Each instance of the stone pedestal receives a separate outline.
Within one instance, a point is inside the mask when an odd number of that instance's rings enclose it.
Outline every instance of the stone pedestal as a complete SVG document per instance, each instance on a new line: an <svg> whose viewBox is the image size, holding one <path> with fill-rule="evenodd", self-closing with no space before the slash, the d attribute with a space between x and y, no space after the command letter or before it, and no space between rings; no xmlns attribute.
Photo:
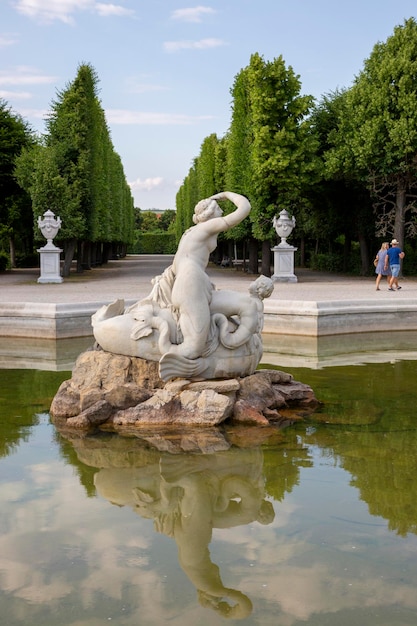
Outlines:
<svg viewBox="0 0 417 626"><path fill-rule="evenodd" d="M45 246L37 250L40 254L40 276L37 281L39 283L60 283L64 281L60 273L60 255L63 250L52 244L48 244Z"/></svg>
<svg viewBox="0 0 417 626"><path fill-rule="evenodd" d="M297 282L297 278L294 273L294 255L297 248L282 243L272 248L274 255L274 273L271 279L275 282Z"/></svg>

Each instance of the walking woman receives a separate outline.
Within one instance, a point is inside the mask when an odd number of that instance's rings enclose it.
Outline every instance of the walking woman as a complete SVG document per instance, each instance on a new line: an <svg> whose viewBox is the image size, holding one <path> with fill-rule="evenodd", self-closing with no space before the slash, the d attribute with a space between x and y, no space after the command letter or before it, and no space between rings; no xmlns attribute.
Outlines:
<svg viewBox="0 0 417 626"><path fill-rule="evenodd" d="M389 246L389 242L384 242L381 246L380 250L378 251L375 260L378 262L375 268L376 278L376 290L380 290L379 286L382 276L386 276L388 285L389 287L391 275L391 271L389 267L385 267L385 260Z"/></svg>

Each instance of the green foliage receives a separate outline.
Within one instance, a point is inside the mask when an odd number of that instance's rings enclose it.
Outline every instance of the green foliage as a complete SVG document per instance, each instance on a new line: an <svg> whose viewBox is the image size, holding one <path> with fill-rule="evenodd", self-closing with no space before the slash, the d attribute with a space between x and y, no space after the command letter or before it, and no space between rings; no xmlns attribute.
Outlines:
<svg viewBox="0 0 417 626"><path fill-rule="evenodd" d="M316 148L316 141L305 118L311 108L313 100L310 96L300 96L300 81L291 68L287 69L281 56L272 62L265 62L259 54L253 54L249 66L240 71L236 77L231 91L233 98L231 127L226 136L220 141L212 134L203 143L198 157L177 197L177 238L192 223L182 217L199 200L225 188L230 189L247 196L252 203L251 222L247 220L226 233L226 238L236 240L250 240L253 236L261 240L268 240L273 237L272 218L280 210L287 208L300 201L303 186L316 167L314 152ZM226 214L234 208L229 204L224 206Z"/></svg>
<svg viewBox="0 0 417 626"><path fill-rule="evenodd" d="M333 145L326 158L329 171L347 172L366 181L376 198L377 220L377 234L381 236L394 235L402 242L406 230L409 235L415 235L417 230L413 216L417 213L416 196L417 163L415 157L417 150L417 22L411 17L401 26L396 27L392 36L384 43L377 43L351 88L343 97L338 126L332 136Z"/></svg>
<svg viewBox="0 0 417 626"><path fill-rule="evenodd" d="M402 264L402 272L404 276L416 275L417 271L417 257L416 240L414 239L413 241L408 243L404 246L405 256L404 260Z"/></svg>
<svg viewBox="0 0 417 626"><path fill-rule="evenodd" d="M164 231L168 231L174 233L175 231L175 226L176 212L170 209L162 212L159 219L159 225L160 229Z"/></svg>
<svg viewBox="0 0 417 626"><path fill-rule="evenodd" d="M311 270L334 273L341 273L351 275L357 275L361 274L361 262L358 248L353 248L349 255L348 259L344 259L342 252L340 251L325 253L311 253L310 258L310 266ZM365 273L369 275L369 271ZM374 268L372 265L372 271Z"/></svg>
<svg viewBox="0 0 417 626"><path fill-rule="evenodd" d="M246 196L253 202L254 194L252 182L252 152L253 142L252 113L250 103L250 89L248 77L248 68L243 68L235 78L231 93L233 98L232 109L232 117L229 131L226 142L226 160L225 187ZM246 220L228 231L225 235L227 239L238 240L243 240L251 237L252 229L250 220ZM226 210L232 210L231 204Z"/></svg>
<svg viewBox="0 0 417 626"><path fill-rule="evenodd" d="M63 219L58 241L62 245L71 241L132 245L138 230L155 233L154 241L142 244L151 252L170 248L170 244L159 243L160 232L175 233L176 241L192 223L194 208L198 201L226 188L247 195L252 205L251 217L221 236L234 241L246 249L250 242L276 240L271 218L285 208L296 215L297 224L292 243L299 239L315 270L368 272L376 235L384 240L396 235L400 242L417 234L417 26L413 17L396 27L386 42L376 44L351 88L325 95L313 109L313 97L301 94L300 79L281 57L266 62L258 52L252 55L248 65L236 75L232 88L232 115L229 131L220 140L214 133L205 138L177 194L176 212L163 212L159 218L135 209L120 157L115 152L98 94L98 77L92 65L81 63L75 79L60 92L52 104L44 139L36 141L25 122L0 101L0 243L4 251L18 242L27 254L32 253L34 236L41 240L36 218L50 208ZM411 245L403 271L410 273L416 268L414 249ZM339 235L343 236L344 246L333 246ZM231 203L222 203L226 213L233 209Z"/></svg>
<svg viewBox="0 0 417 626"><path fill-rule="evenodd" d="M299 96L300 81L291 68L287 69L281 57L270 63L265 61L257 53L251 57L249 66L240 71L236 78L231 92L233 97L231 126L226 136L220 142L214 134L204 140L199 155L177 195L177 214L176 231L178 240L184 230L192 224L192 210L199 200L225 188L247 196L252 203L251 222L247 220L227 232L224 237L235 240L253 240L253 236L261 240L268 240L274 237L272 218L280 210L300 201L303 186L316 167L314 152L316 148L316 141L305 118L311 108L313 100L310 96ZM225 213L232 211L234 207L229 203L224 205Z"/></svg>
<svg viewBox="0 0 417 626"><path fill-rule="evenodd" d="M161 231L160 232L146 233L137 231L137 238L135 243L129 248L129 252L135 254L175 254L177 245L175 234Z"/></svg>
<svg viewBox="0 0 417 626"><path fill-rule="evenodd" d="M140 208L136 207L134 207L134 213L133 211L134 219L134 228L139 230L141 229L142 217L142 212Z"/></svg>
<svg viewBox="0 0 417 626"><path fill-rule="evenodd" d="M340 273L343 271L343 260L340 254L334 253L323 254L322 252L317 254L312 254L310 258L310 268L317 271Z"/></svg>
<svg viewBox="0 0 417 626"><path fill-rule="evenodd" d="M228 138L228 134L220 140L219 139L215 147L215 166L214 185L216 190L223 190L227 189L226 179L227 169Z"/></svg>
<svg viewBox="0 0 417 626"><path fill-rule="evenodd" d="M0 237L12 243L21 236L21 242L25 242L28 250L32 247L32 239L26 235L31 232L32 216L30 199L27 193L18 183L14 175L15 163L22 150L33 145L35 141L33 133L26 122L17 114L13 113L4 100L0 100L0 197L1 201L0 210ZM14 258L10 262L14 264Z"/></svg>
<svg viewBox="0 0 417 626"><path fill-rule="evenodd" d="M243 68L235 78L231 93L233 99L232 104L232 117L229 132L227 136L227 154L226 185L237 192L250 197L252 191L251 152L253 143L252 112L250 102L250 88L248 74L248 68Z"/></svg>
<svg viewBox="0 0 417 626"><path fill-rule="evenodd" d="M141 219L140 230L144 233L146 233L160 230L159 220L157 214L152 211L142 211L141 214Z"/></svg>
<svg viewBox="0 0 417 626"><path fill-rule="evenodd" d="M32 268L39 267L40 262L39 253L35 252L25 254L19 252L16 256L16 268Z"/></svg>
<svg viewBox="0 0 417 626"><path fill-rule="evenodd" d="M217 191L215 182L216 172L216 149L218 142L217 136L214 134L210 134L203 142L201 146L198 161L197 174L198 194L200 198L205 198L211 196Z"/></svg>
<svg viewBox="0 0 417 626"><path fill-rule="evenodd" d="M281 56L271 62L266 62L256 53L251 59L248 71L253 133L252 168L253 210L251 214L254 235L259 239L269 239L273 234L271 225L273 217L283 209L291 210L300 200L304 184L311 179L316 167L315 151L317 147L315 137L306 118L313 105L313 97L300 95L301 82L291 67L286 68L284 61Z"/></svg>
<svg viewBox="0 0 417 626"><path fill-rule="evenodd" d="M134 214L133 199L124 175L122 163L112 144L104 113L98 98L98 79L95 71L90 64L79 65L76 79L57 95L46 123L47 133L42 144L24 152L17 163L16 174L21 185L30 193L34 214L34 230L38 236L37 218L49 209L61 218L62 224L57 241L79 241L126 244L131 243L134 229Z"/></svg>
<svg viewBox="0 0 417 626"><path fill-rule="evenodd" d="M15 159L19 155L23 148L34 143L34 138L32 133L26 122L17 114L13 113L11 109L7 106L6 102L0 99L0 195L3 201L12 195L22 193L22 191L17 185L14 176Z"/></svg>
<svg viewBox="0 0 417 626"><path fill-rule="evenodd" d="M373 168L385 175L397 173L399 165L405 170L411 165L415 171L414 160L417 142L417 114L416 101L417 79L417 24L412 18L405 21L404 25L396 27L392 36L384 43L377 43L370 57L365 62L363 70L355 82L354 88L349 92L348 105L355 108L356 123L353 127L354 132L360 126L361 136L356 131L351 139L351 147L359 166L366 170Z"/></svg>
<svg viewBox="0 0 417 626"><path fill-rule="evenodd" d="M9 262L9 258L8 256L5 252L1 251L0 252L0 271L5 271L8 267Z"/></svg>
<svg viewBox="0 0 417 626"><path fill-rule="evenodd" d="M32 201L33 215L34 221L33 225L35 236L38 240L42 239L37 224L38 216L42 216L47 209L51 210L62 219L62 227L59 233L59 239L65 239L73 237L85 237L87 233L86 217L80 209L80 197L81 191L78 184L71 184L65 172L60 171L58 149L54 146L40 145L33 149L24 151L17 161L16 176L21 185L28 188Z"/></svg>
<svg viewBox="0 0 417 626"><path fill-rule="evenodd" d="M198 169L198 158L196 158L185 179L182 186L177 193L176 200L176 220L175 229L177 241L179 241L184 231L188 228L193 225L193 217L194 207L201 198L199 197L197 167Z"/></svg>

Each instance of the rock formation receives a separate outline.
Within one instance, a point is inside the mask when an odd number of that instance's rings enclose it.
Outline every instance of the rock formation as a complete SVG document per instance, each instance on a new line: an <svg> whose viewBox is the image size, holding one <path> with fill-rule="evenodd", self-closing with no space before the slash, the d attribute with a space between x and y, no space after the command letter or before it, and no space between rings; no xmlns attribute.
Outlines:
<svg viewBox="0 0 417 626"><path fill-rule="evenodd" d="M263 426L296 420L313 411L318 403L313 391L309 386L293 380L290 374L270 369L259 370L247 377L194 382L184 379L176 379L164 384L158 373L158 363L135 357L117 355L95 348L81 354L76 361L71 379L63 382L53 400L50 410L53 421L58 427L86 430L96 427L120 431L130 428L154 428L171 426L190 427L214 427L226 422Z"/></svg>

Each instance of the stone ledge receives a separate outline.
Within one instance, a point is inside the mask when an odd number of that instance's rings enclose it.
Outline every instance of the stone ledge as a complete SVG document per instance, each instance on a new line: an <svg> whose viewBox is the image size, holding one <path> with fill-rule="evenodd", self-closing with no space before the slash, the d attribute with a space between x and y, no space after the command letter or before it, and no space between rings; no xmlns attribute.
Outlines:
<svg viewBox="0 0 417 626"><path fill-rule="evenodd" d="M82 303L44 303L34 302L0 303L0 337L22 337L44 339L63 339L77 337L93 337L91 317L102 305L109 304L108 300ZM126 307L135 301L126 300Z"/></svg>
<svg viewBox="0 0 417 626"><path fill-rule="evenodd" d="M264 333L275 335L318 337L352 333L380 332L405 331L417 331L417 299L382 302L374 300L345 302L341 301L292 301L264 300ZM64 303L53 304L47 303L0 303L0 337L22 337L42 339L60 339L76 337L93 337L91 317L101 306L109 304L109 300L93 302L68 304ZM126 300L126 306L132 304L134 300Z"/></svg>
<svg viewBox="0 0 417 626"><path fill-rule="evenodd" d="M321 337L352 333L383 332L395 330L400 331L412 331L417 330L417 299L387 302L382 303L374 300L364 301L307 301L264 301L264 323L263 332L267 334L295 336L299 335L317 337Z"/></svg>

